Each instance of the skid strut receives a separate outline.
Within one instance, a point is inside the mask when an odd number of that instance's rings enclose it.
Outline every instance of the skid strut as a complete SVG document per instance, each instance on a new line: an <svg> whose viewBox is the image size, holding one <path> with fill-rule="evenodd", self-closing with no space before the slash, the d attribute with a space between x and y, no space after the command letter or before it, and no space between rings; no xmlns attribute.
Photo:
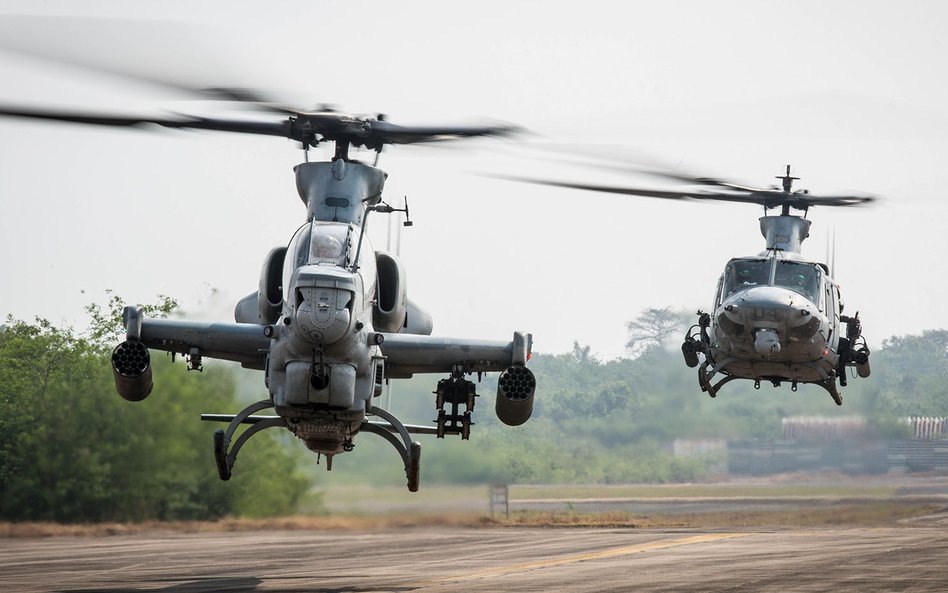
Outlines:
<svg viewBox="0 0 948 593"><path fill-rule="evenodd" d="M257 420L250 418L252 414L274 406L271 400L263 400L247 407L231 419L226 430L219 429L215 430L213 437L215 459L220 479L225 481L230 479L235 461L239 450L250 437L264 429L272 427L286 427L285 418L279 417L268 417ZM239 435L230 447L235 432L240 425L249 423L252 425ZM215 418L205 418L211 421Z"/></svg>
<svg viewBox="0 0 948 593"><path fill-rule="evenodd" d="M412 441L407 428L393 414L379 407L372 406L367 409L367 414L378 416L386 422L388 426L384 426L364 420L361 425L361 430L374 433L384 438L393 445L403 459L409 492L417 492L419 488L420 476L420 466L421 446L420 442Z"/></svg>

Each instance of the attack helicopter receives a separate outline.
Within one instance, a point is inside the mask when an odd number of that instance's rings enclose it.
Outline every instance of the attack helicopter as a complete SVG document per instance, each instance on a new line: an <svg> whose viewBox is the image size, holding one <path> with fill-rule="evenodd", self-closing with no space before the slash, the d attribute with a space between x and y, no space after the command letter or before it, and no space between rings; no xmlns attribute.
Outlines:
<svg viewBox="0 0 948 593"><path fill-rule="evenodd" d="M334 456L354 450L356 436L363 432L378 434L395 448L403 461L409 491L419 489L421 446L411 434L456 435L469 440L477 391L471 376L500 371L495 406L497 417L510 427L524 424L531 415L537 381L526 365L532 354L532 334L515 331L510 342L432 337L433 322L430 314L408 297L405 268L398 255L373 248L365 231L370 214L405 214L404 226L411 226L408 205L397 209L381 199L387 174L375 166L383 146L510 134L511 126L406 126L391 124L385 117L356 116L325 108L307 111L280 106L247 89L212 89L216 100L238 101L262 112L256 120L178 115L171 117L132 117L0 106L0 116L115 127L154 126L276 136L298 141L307 159L293 168L299 195L307 215L286 245L275 246L264 259L256 289L236 304L233 322L209 323L144 317L137 307L124 308L125 340L116 346L110 359L118 395L131 402L144 400L154 389L150 349L184 356L188 370L201 370L205 357L233 361L263 372L269 396L234 414L203 414L202 420L228 423L213 433L213 449L220 479L229 480L240 448L255 434L270 427L285 427L331 467ZM437 419L433 426L406 424L376 402L387 381L421 373L444 373L433 392ZM309 163L308 150L323 144L335 147L331 160ZM350 147L376 151L376 161L370 166L350 157Z"/></svg>
<svg viewBox="0 0 948 593"><path fill-rule="evenodd" d="M853 367L860 378L870 376L869 353L858 314L846 316L840 291L828 265L801 256L801 244L809 235L810 221L806 217L812 206L855 206L871 203L875 198L870 195L843 195L819 196L794 188L789 164L784 175L775 177L782 181L781 187L757 188L717 178L696 176L654 169L631 170L699 187L691 190L664 190L565 182L520 177L498 176L506 179L552 186L609 193L669 199L727 201L763 205L765 215L758 220L766 249L754 256L731 258L718 281L711 312L697 311L698 320L686 333L681 348L687 367L698 367L698 386L713 398L724 385L736 379L750 379L758 390L764 380L776 387L787 381L794 392L800 384L815 384L826 390L838 406L843 404L837 385L847 386L847 370ZM781 209L777 215L767 214L774 208ZM802 216L791 214L791 210L802 211Z"/></svg>

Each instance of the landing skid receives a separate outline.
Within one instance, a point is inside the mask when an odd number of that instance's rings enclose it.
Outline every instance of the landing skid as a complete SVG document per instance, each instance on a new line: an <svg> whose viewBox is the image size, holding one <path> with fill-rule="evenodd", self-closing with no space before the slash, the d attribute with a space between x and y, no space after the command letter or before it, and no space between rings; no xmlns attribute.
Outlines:
<svg viewBox="0 0 948 593"><path fill-rule="evenodd" d="M737 376L730 375L726 376L713 385L707 372L707 365L704 365L698 368L698 381L701 388L702 392L707 392L711 398L715 398L721 387L729 382L738 378Z"/></svg>
<svg viewBox="0 0 948 593"><path fill-rule="evenodd" d="M419 490L421 444L411 440L409 430L392 414L384 409L373 406L368 408L367 413L383 419L388 425L364 420L361 425L361 429L381 436L393 445L403 459L407 480L408 490L415 493Z"/></svg>
<svg viewBox="0 0 948 593"><path fill-rule="evenodd" d="M825 389L830 395L837 406L842 406L843 403L842 396L837 390L836 383L834 378L830 378L816 383Z"/></svg>
<svg viewBox="0 0 948 593"><path fill-rule="evenodd" d="M707 392L711 398L715 398L721 387L731 381L740 377L732 375L726 376L713 385L710 380L710 376L707 370L707 364L698 368L698 381L701 388L702 392ZM842 406L842 396L838 391L836 385L835 378L830 377L813 383L822 387L829 393L836 405ZM755 387L759 389L760 379L755 382ZM779 380L775 380L774 385L779 387ZM793 384L793 390L796 391L796 381Z"/></svg>
<svg viewBox="0 0 948 593"><path fill-rule="evenodd" d="M248 439L259 431L276 426L287 427L285 419L279 416L256 416L255 413L274 406L269 399L249 406L236 415L212 414L202 414L201 419L205 421L230 422L226 430L217 429L213 436L215 458L220 478L225 481L229 479L239 450ZM421 444L410 439L410 433L436 434L436 428L427 426L405 425L389 412L377 407L370 407L366 413L380 417L385 422L363 420L360 427L364 431L380 435L395 447L402 458L405 466L408 488L412 492L418 491L420 480L420 468ZM231 448L230 444L236 430L242 424L252 425L238 437Z"/></svg>
<svg viewBox="0 0 948 593"><path fill-rule="evenodd" d="M231 419L226 430L216 429L213 436L214 453L220 479L226 481L230 479L235 461L239 450L250 437L264 429L272 427L286 427L285 419L279 416L269 417L250 417L255 413L274 406L271 400L263 400L247 407ZM231 448L231 441L236 430L242 424L252 424L237 439ZM202 420L220 420L224 418L218 415L202 415Z"/></svg>

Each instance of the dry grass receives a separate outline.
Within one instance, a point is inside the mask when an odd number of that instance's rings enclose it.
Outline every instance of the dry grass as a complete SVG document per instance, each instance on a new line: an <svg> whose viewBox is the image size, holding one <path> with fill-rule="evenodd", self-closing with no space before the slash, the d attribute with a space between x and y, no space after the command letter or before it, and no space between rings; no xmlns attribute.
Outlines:
<svg viewBox="0 0 948 593"><path fill-rule="evenodd" d="M434 514L343 515L316 517L294 517L263 519L228 519L206 522L194 521L90 524L70 525L51 523L0 523L0 537L104 536L149 533L189 533L302 530L323 531L330 530L367 531L417 527L443 527L466 528L495 527L614 527L651 529L668 528L711 528L746 529L808 527L873 527L898 525L899 521L945 511L944 506L937 504L910 504L886 501L861 504L833 505L802 509L683 513L638 514L626 512L519 511L506 518L492 518L483 514L457 512Z"/></svg>
<svg viewBox="0 0 948 593"><path fill-rule="evenodd" d="M0 537L98 536L133 534L153 532L178 533L192 533L287 530L340 530L365 531L412 527L444 526L453 527L475 527L500 524L483 514L445 513L438 514L358 515L348 515L309 517L292 517L261 519L242 519L230 518L217 521L149 521L133 523L64 524L45 522L0 522Z"/></svg>
<svg viewBox="0 0 948 593"><path fill-rule="evenodd" d="M799 509L708 512L704 513L678 513L640 514L623 512L581 513L570 511L530 512L517 512L501 524L513 526L535 527L560 526L596 527L667 528L721 528L732 529L844 527L877 527L898 525L901 520L921 517L945 510L942 504L909 504L898 502L883 501L866 504L838 505Z"/></svg>
<svg viewBox="0 0 948 593"><path fill-rule="evenodd" d="M152 533L193 533L290 530L324 531L329 530L366 531L419 527L444 527L453 528L575 526L640 528L731 529L894 526L900 521L940 513L938 521L947 521L944 497L937 500L934 494L948 493L948 478L862 480L826 477L790 476L780 479L701 484L587 486L579 485L550 486L520 485L510 487L510 500L514 506L528 499L563 503L560 511L513 511L509 517L488 517L487 486L428 486L419 493L408 493L403 487L335 486L326 491L325 500L331 514L262 519L227 519L216 521L68 524L22 522L0 523L0 537L101 536ZM783 508L728 505L704 512L677 512L673 503L663 512L636 513L623 511L580 512L572 508L570 500L637 498L647 499L678 498L684 503L701 498L737 499L751 496L765 499L798 498ZM900 499L900 491L933 493L928 499ZM931 524L927 518L918 524Z"/></svg>
<svg viewBox="0 0 948 593"><path fill-rule="evenodd" d="M896 493L896 486L884 484L864 484L856 482L840 483L762 483L758 484L736 483L688 484L597 485L519 485L510 487L511 500L531 500L635 498L708 498L761 497L768 498L797 496L820 497L853 497L885 499Z"/></svg>

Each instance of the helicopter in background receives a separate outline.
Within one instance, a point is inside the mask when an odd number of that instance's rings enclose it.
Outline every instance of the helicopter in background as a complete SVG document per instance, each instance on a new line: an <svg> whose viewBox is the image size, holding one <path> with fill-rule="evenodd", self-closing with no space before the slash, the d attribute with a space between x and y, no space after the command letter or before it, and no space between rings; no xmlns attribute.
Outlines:
<svg viewBox="0 0 948 593"><path fill-rule="evenodd" d="M847 386L847 368L854 368L859 378L870 376L869 349L863 336L860 315L846 316L839 288L828 265L801 256L801 243L808 237L811 221L805 218L812 206L855 206L871 203L875 198L869 195L816 196L805 190L792 190L793 178L788 164L780 188L756 188L716 178L686 175L668 171L646 170L637 171L700 187L693 190L664 190L553 181L522 177L500 176L506 179L559 187L610 193L670 199L728 201L763 205L765 215L759 219L766 249L755 256L734 258L728 261L716 287L711 313L698 311L698 322L687 331L681 348L687 367L698 367L698 385L713 398L724 385L736 379L751 379L757 389L764 380L776 387L787 381L795 392L799 383L812 383L825 389L837 405L843 405L837 385ZM769 209L780 208L779 215L768 215ZM791 214L791 210L802 211L802 216Z"/></svg>
<svg viewBox="0 0 948 593"><path fill-rule="evenodd" d="M373 250L365 230L369 215L405 213L405 226L411 226L407 204L397 209L381 200L387 174L373 165L384 146L507 134L515 130L508 126L399 126L383 118L348 115L326 108L308 111L282 107L246 89L210 89L216 99L242 103L268 115L237 120L195 116L153 117L119 116L0 106L0 116L115 127L157 126L285 137L298 142L308 158L294 169L299 196L306 208L306 219L286 245L273 248L264 260L257 289L236 304L233 323L208 323L144 318L135 306L123 309L126 339L114 349L111 360L117 391L126 401L143 401L154 388L149 349L184 355L188 370L201 370L204 357L235 361L244 367L263 371L269 396L234 414L204 414L202 420L227 422L227 429L214 432L213 447L220 479L229 480L240 448L256 433L270 427L285 427L319 456L325 456L330 470L335 455L353 450L359 432L376 433L393 445L403 460L409 491L419 489L421 445L410 434L459 435L465 441L470 435L476 390L471 373L500 372L495 409L500 420L511 427L523 424L532 414L536 380L526 365L532 354L532 334L515 332L511 341L471 340L432 337L432 317L408 297L405 268L396 254ZM442 373L435 391L436 426L408 425L375 403L388 379L412 377L415 373ZM309 162L307 150L324 143L334 144L334 156L328 162ZM377 151L372 167L349 157L350 146ZM271 408L275 415L257 415Z"/></svg>

